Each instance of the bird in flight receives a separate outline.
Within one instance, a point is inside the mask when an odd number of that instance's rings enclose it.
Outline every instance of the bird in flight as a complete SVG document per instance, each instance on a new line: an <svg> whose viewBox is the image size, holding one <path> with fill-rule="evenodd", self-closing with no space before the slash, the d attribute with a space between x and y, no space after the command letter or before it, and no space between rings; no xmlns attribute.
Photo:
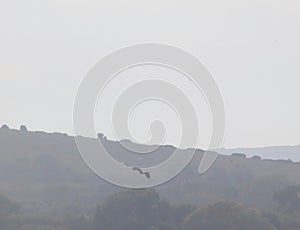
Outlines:
<svg viewBox="0 0 300 230"><path fill-rule="evenodd" d="M149 172L145 172L141 169L137 167L133 167L132 170L137 171L141 174L145 175L149 180L151 177Z"/></svg>

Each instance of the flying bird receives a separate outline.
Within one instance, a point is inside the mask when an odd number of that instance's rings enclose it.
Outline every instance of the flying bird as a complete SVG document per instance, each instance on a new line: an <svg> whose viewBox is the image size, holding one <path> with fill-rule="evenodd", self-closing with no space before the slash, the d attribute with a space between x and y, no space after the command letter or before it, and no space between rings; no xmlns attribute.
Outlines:
<svg viewBox="0 0 300 230"><path fill-rule="evenodd" d="M150 178L151 177L149 172L145 172L141 169L137 167L133 167L132 170L137 171L141 174L145 175L149 180Z"/></svg>

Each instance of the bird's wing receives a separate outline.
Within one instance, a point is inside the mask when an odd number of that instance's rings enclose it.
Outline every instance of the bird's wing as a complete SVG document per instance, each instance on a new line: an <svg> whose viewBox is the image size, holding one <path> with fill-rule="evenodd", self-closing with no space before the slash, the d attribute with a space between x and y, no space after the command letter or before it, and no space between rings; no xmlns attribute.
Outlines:
<svg viewBox="0 0 300 230"><path fill-rule="evenodd" d="M140 168L136 167L133 167L132 170L137 171L141 174L143 174L143 172Z"/></svg>

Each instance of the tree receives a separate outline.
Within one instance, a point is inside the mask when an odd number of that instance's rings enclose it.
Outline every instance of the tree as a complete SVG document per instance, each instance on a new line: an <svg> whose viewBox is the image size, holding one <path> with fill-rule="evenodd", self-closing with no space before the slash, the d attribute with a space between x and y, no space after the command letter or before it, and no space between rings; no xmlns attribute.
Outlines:
<svg viewBox="0 0 300 230"><path fill-rule="evenodd" d="M298 230L300 227L300 222L299 218L300 214L300 187L298 186L290 186L274 194L273 198L277 203L278 207L277 209L278 211L281 215L284 220L283 221L284 229L294 230Z"/></svg>
<svg viewBox="0 0 300 230"><path fill-rule="evenodd" d="M104 203L98 205L94 221L95 230L142 230L140 229L149 230L153 230L157 229L162 230L176 230L182 223L185 216L194 210L189 206L172 206L165 202L160 200L158 193L151 189L142 189L138 190L128 190L124 192L121 192L111 197Z"/></svg>
<svg viewBox="0 0 300 230"><path fill-rule="evenodd" d="M277 230L273 225L269 223L267 219L259 215L255 210L247 209L238 204L231 202L220 202L203 209L199 210L187 217L184 223L184 230L238 230L242 229L247 230L254 230L252 229L261 230Z"/></svg>
<svg viewBox="0 0 300 230"><path fill-rule="evenodd" d="M298 186L289 186L287 188L275 193L273 197L273 199L277 202L278 206L278 210L283 213L290 214L300 213L300 187Z"/></svg>
<svg viewBox="0 0 300 230"><path fill-rule="evenodd" d="M3 196L0 195L0 229L7 229L10 224L10 221L8 221L8 217L13 214L14 214L19 211L20 207L19 204L16 203L8 199Z"/></svg>
<svg viewBox="0 0 300 230"><path fill-rule="evenodd" d="M2 219L8 216L17 212L20 208L19 204L16 203L8 199L1 195L0 196L0 219Z"/></svg>
<svg viewBox="0 0 300 230"><path fill-rule="evenodd" d="M25 125L21 125L20 127L20 131L27 132L28 130L26 126Z"/></svg>
<svg viewBox="0 0 300 230"><path fill-rule="evenodd" d="M5 124L1 126L1 129L8 130L9 130L9 129L8 125Z"/></svg>

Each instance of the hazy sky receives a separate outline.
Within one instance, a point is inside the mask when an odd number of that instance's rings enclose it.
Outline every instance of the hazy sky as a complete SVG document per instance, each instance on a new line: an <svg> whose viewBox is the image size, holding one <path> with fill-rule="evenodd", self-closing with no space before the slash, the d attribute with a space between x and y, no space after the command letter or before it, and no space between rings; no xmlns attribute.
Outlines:
<svg viewBox="0 0 300 230"><path fill-rule="evenodd" d="M15 1L0 1L0 124L6 123L11 127L17 128L22 124L26 124L29 129L72 133L72 109L77 89L84 75L92 65L104 55L120 47L142 42L160 42L182 47L198 58L210 69L223 95L227 112L225 147L300 144L300 109L299 105L300 91L300 70L299 66L300 56L300 2L287 0L207 1L137 1L113 0L104 2L92 0L42 0Z"/></svg>

